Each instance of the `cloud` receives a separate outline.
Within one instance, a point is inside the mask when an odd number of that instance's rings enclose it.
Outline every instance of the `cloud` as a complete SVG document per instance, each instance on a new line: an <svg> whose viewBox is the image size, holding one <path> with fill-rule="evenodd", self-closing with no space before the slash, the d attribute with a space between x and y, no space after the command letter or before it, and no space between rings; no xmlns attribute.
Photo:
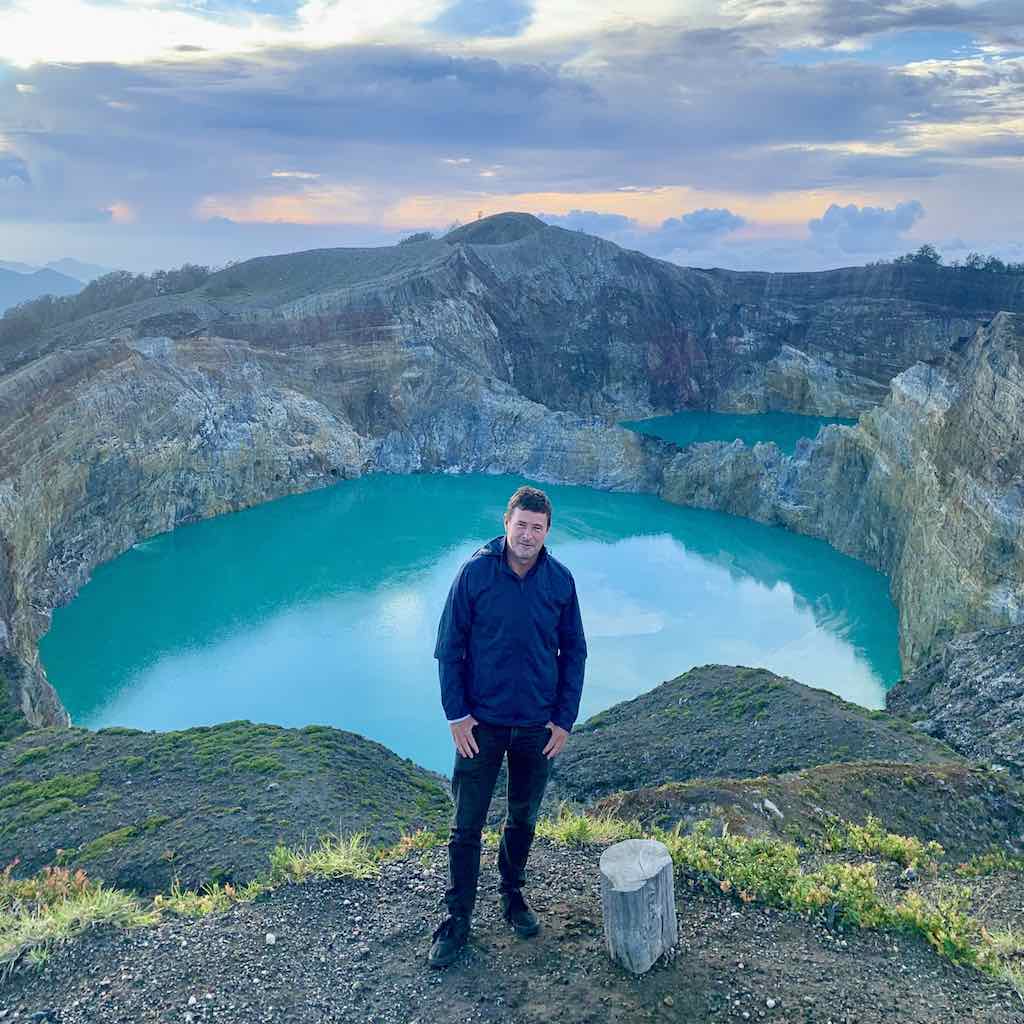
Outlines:
<svg viewBox="0 0 1024 1024"><path fill-rule="evenodd" d="M820 241L833 242L843 253L873 253L886 250L899 243L903 235L924 216L924 208L918 200L908 200L900 203L892 209L865 206L861 208L853 204L841 206L832 203L820 218L811 219L808 223L808 228L814 238Z"/></svg>
<svg viewBox="0 0 1024 1024"><path fill-rule="evenodd" d="M544 222L572 230L580 230L653 255L708 248L747 223L745 218L723 208L701 208L679 216L665 219L656 227L644 227L634 219L624 215L577 209L563 215L537 214Z"/></svg>
<svg viewBox="0 0 1024 1024"><path fill-rule="evenodd" d="M223 5L190 4L188 22L165 39L175 54L149 62L36 64L0 79L0 221L70 222L86 211L131 210L137 227L179 239L181 223L222 215L236 221L353 226L383 234L445 224L471 209L541 209L562 226L581 228L648 251L690 258L737 252L766 227L757 207L770 201L787 216L798 248L809 216L824 223L811 238L828 261L869 242L864 224L832 226L824 207L891 210L908 192L936 213L944 234L969 233L963 197L978 195L995 208L1019 206L1006 169L1020 157L1020 124L1024 122L1024 61L1003 55L921 61L902 67L861 61L853 48L831 63L796 66L780 62L780 47L860 44L874 33L908 31L947 7L947 18L1009 31L1005 5L863 1L857 4L638 0L629 20L608 7L557 0L504 0L500 3L384 0L359 24L382 42L340 45L347 1L309 0L290 18L261 26L235 11L249 35L208 36L190 29L207 16L230 28ZM1004 216L997 230L1020 234L1024 224ZM90 256L94 261L123 264L115 249ZM164 0L152 0L147 9L159 23ZM875 241L901 237L878 226ZM19 17L38 7L16 0ZM78 11L86 0L59 0ZM941 196L955 187L958 203Z"/></svg>
<svg viewBox="0 0 1024 1024"><path fill-rule="evenodd" d="M1019 0L970 0L966 2L951 0L817 0L802 0L798 3L783 4L773 0L734 0L730 7L736 17L782 44L842 48L852 53L875 37L898 33L956 31L971 34L982 40L993 42L1021 42L1022 34Z"/></svg>
<svg viewBox="0 0 1024 1024"><path fill-rule="evenodd" d="M533 4L524 0L457 0L428 26L447 35L463 37L510 37L519 35L527 26L532 16Z"/></svg>
<svg viewBox="0 0 1024 1024"><path fill-rule="evenodd" d="M905 200L891 209L832 204L818 217L805 222L806 234L797 227L781 234L765 235L768 226L726 208L700 208L648 227L625 215L578 209L563 215L537 214L548 223L597 235L623 246L687 266L716 267L739 270L812 270L838 267L899 254L914 246L904 235L925 216L920 200Z"/></svg>
<svg viewBox="0 0 1024 1024"><path fill-rule="evenodd" d="M681 217L666 219L655 234L655 243L659 249L667 251L703 248L718 239L746 224L746 220L727 209L711 209L705 208L696 210Z"/></svg>
<svg viewBox="0 0 1024 1024"><path fill-rule="evenodd" d="M619 214L613 214L578 209L574 209L566 214L537 213L538 218L547 223L570 230L575 230L607 238L621 237L624 233L637 230L637 222L632 218Z"/></svg>

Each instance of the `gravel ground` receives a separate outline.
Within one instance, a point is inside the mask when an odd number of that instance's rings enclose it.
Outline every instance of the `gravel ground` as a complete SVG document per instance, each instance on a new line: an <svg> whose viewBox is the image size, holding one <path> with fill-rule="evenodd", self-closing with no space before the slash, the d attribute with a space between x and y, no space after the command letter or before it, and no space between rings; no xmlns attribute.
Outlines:
<svg viewBox="0 0 1024 1024"><path fill-rule="evenodd" d="M386 866L377 881L321 880L281 887L258 901L199 921L175 919L156 927L125 932L105 925L54 951L41 972L20 972L0 993L0 1021L51 1020L66 1024L139 1022L257 1024L299 1021L422 1024L429 1021L558 1022L649 1021L780 1021L813 1024L937 1024L941 1022L1007 1024L1024 1020L1024 1006L1012 989L974 971L949 965L919 939L857 931L837 933L792 913L739 904L725 896L696 893L677 878L680 941L673 957L636 980L610 962L603 946L597 862L601 847L566 848L538 839L532 859L529 895L545 926L537 938L523 941L510 932L498 915L493 851L486 851L481 893L470 944L456 963L440 972L426 967L425 956L440 909L447 867L443 848Z"/></svg>

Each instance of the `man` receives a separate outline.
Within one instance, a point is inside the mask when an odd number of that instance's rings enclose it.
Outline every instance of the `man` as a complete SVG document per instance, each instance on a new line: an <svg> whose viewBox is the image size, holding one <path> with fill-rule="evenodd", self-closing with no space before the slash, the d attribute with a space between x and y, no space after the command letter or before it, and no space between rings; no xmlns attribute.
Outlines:
<svg viewBox="0 0 1024 1024"><path fill-rule="evenodd" d="M584 677L586 646L573 576L566 567L551 556L543 545L551 524L551 503L543 491L524 485L510 497L504 516L505 534L490 541L462 565L452 585L439 625L435 656L438 660L442 701L456 750L452 784L455 812L449 843L449 887L445 893L448 913L434 933L428 961L438 968L452 962L467 940L477 892L482 832L502 760L508 755L507 811L498 855L502 915L521 937L535 936L541 926L522 896L527 860L552 760L562 749L577 717Z"/></svg>

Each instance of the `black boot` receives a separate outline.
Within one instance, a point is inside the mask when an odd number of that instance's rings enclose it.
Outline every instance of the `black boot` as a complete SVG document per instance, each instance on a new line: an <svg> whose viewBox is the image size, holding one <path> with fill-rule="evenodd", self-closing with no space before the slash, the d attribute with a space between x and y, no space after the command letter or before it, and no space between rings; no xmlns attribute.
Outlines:
<svg viewBox="0 0 1024 1024"><path fill-rule="evenodd" d="M467 942L470 929L470 921L467 917L447 915L432 934L432 943L428 956L429 966L437 968L447 966L457 958L459 952Z"/></svg>
<svg viewBox="0 0 1024 1024"><path fill-rule="evenodd" d="M503 917L513 928L520 937L527 938L536 935L540 929L540 923L538 919L528 906L520 890L514 890L501 894L501 904Z"/></svg>

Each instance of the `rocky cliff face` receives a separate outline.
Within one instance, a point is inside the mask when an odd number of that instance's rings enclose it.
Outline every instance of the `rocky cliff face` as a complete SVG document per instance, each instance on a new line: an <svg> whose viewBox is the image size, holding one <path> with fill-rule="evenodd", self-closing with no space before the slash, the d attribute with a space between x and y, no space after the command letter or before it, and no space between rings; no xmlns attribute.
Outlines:
<svg viewBox="0 0 1024 1024"><path fill-rule="evenodd" d="M905 668L911 668L956 633L983 625L1004 626L1024 621L1024 391L1024 318L1002 313L968 341L935 360L914 365L893 380L887 400L861 417L856 427L828 426L787 459L772 445L696 445L678 453L664 468L663 498L748 516L824 538L839 549L889 574L892 594L900 612L901 651Z"/></svg>
<svg viewBox="0 0 1024 1024"><path fill-rule="evenodd" d="M887 694L887 707L891 712L914 720L918 730L943 740L973 760L996 762L1024 774L1024 625L982 630L954 637L937 656L928 660Z"/></svg>
<svg viewBox="0 0 1024 1024"><path fill-rule="evenodd" d="M219 336L135 337L129 332L71 349L59 349L0 380L1 454L0 466L0 640L15 657L7 674L20 689L23 712L34 723L61 722L64 715L38 664L36 645L52 608L69 600L96 566L144 538L186 522L371 472L472 471L514 472L608 488L656 490L656 469L643 438L600 422L551 411L520 396L507 384L472 373L428 346L405 346L392 336L328 341L316 347L273 348Z"/></svg>
<svg viewBox="0 0 1024 1024"><path fill-rule="evenodd" d="M881 392L891 371L944 347L994 303L1022 305L1019 279L993 279L973 293L950 297L918 268L874 268L823 275L740 275L686 270L527 218L470 225L454 243L428 242L377 250L327 250L251 261L217 275L197 294L164 297L79 321L1 357L6 371L0 379L0 651L13 655L7 673L31 722L61 722L63 713L39 666L35 647L53 607L69 599L97 565L145 537L185 522L369 472L480 471L521 473L543 480L658 493L669 500L722 509L814 534L892 574L908 665L948 633L968 625L1005 624L1021 616L1018 441L1020 436L1020 320L1003 315L955 351L904 371L885 403L852 428L828 428L788 460L773 445L697 445L685 450L611 426L615 419L690 406L853 412Z"/></svg>
<svg viewBox="0 0 1024 1024"><path fill-rule="evenodd" d="M884 398L890 379L917 360L936 356L1002 310L1024 312L1024 277L907 265L854 268L817 274L774 274L695 270L653 259L590 236L551 227L527 215L499 215L454 231L449 238L388 248L323 250L257 259L221 272L194 294L164 297L82 320L33 343L0 353L0 369L10 370L50 349L85 343L129 329L152 335L204 332L271 345L321 345L328 337L385 331L408 343L429 344L478 372L513 385L519 393L550 408L615 420L694 408L855 416Z"/></svg>

